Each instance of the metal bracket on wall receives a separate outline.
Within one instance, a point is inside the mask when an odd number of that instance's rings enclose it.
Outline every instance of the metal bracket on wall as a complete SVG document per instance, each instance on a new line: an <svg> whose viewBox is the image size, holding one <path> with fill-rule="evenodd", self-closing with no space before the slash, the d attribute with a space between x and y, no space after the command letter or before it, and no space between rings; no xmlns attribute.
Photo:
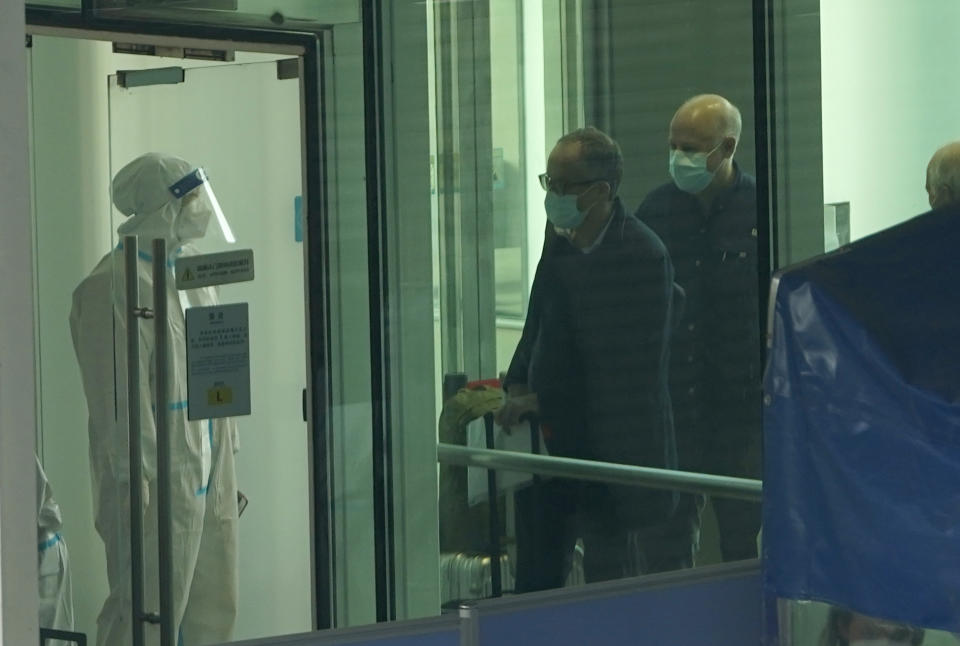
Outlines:
<svg viewBox="0 0 960 646"><path fill-rule="evenodd" d="M155 69L126 71L120 70L117 71L117 82L120 87L127 88L166 84L178 84L184 82L185 72L183 68L178 67L156 68Z"/></svg>
<svg viewBox="0 0 960 646"><path fill-rule="evenodd" d="M142 55L186 59L206 60L210 61L231 62L235 60L235 52L231 50L221 50L202 48L190 48L133 43L113 42L113 53Z"/></svg>
<svg viewBox="0 0 960 646"><path fill-rule="evenodd" d="M300 62L299 58L291 58L277 61L277 79L281 80L298 79L300 75Z"/></svg>

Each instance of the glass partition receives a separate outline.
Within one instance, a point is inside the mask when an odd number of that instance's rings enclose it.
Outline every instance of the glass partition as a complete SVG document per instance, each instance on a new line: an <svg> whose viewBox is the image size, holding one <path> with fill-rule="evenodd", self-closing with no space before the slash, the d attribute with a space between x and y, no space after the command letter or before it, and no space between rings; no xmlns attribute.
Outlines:
<svg viewBox="0 0 960 646"><path fill-rule="evenodd" d="M756 77L768 43L755 42L757 19L752 0L484 0L379 2L383 102L371 118L364 80L366 46L359 0L332 2L235 0L143 3L94 1L98 17L301 29L333 24L338 59L330 74L329 130L323 133L330 182L329 261L337 280L326 297L340 314L325 340L338 368L327 384L335 401L332 487L342 491L332 551L340 551L334 614L341 625L372 622L383 605L387 616L420 616L467 599L634 575L756 556L759 509L755 504L499 474L500 491L491 501L486 473L436 463L435 442L547 452L552 455L754 478L759 477L761 340L765 245L773 246L778 267L801 261L919 214L950 187L945 169L927 166L937 149L954 139L950 36L960 14L949 0L929 3L792 1L772 4L775 59L768 79ZM243 431L237 469L250 506L242 521L241 596L238 637L305 629L310 620L307 480L300 391L304 384L303 259L296 198L301 194L297 84L271 63L190 69L169 83L103 82L120 68L115 53L63 46L45 56L35 38L33 94L42 392L40 453L63 508L75 557L77 618L91 634L106 590L106 565L96 532L81 423L86 402L73 358L67 323L74 287L119 241L106 181L128 161L149 150L179 154L203 167L239 246L255 248L257 280L222 288L222 300L249 302L255 403ZM367 219L366 136L382 125L384 220ZM757 101L774 107L773 155L757 158L766 138ZM375 523L369 501L386 481L386 526ZM370 299L370 267L383 268L383 289ZM383 336L373 341L369 322L383 315ZM757 197L770 191L774 214ZM754 96L769 80L774 96ZM302 590L291 600L275 591ZM764 238L773 217L775 240Z"/></svg>
<svg viewBox="0 0 960 646"><path fill-rule="evenodd" d="M30 5L44 7L60 9L70 9L79 10L81 6L81 0L44 0L41 2L31 2Z"/></svg>
<svg viewBox="0 0 960 646"><path fill-rule="evenodd" d="M495 415L493 447L539 446L557 456L749 477L759 473L759 253L767 213L756 205L753 18L750 0L672 4L618 0L473 0L465 2L402 0L380 4L383 70L384 220L368 220L365 138L374 126L365 110L364 47L358 2L264 4L240 1L165 4L97 3L98 16L298 27L335 22L336 62L325 78L330 90L323 135L330 208L328 263L336 280L325 297L336 314L324 343L333 357L330 487L339 493L331 551L336 553L334 614L339 626L436 613L440 606L496 593L495 572L502 592L543 589L755 556L757 505L569 481L517 478L508 490L484 501L485 475L441 465L437 496L436 441L488 447L484 414ZM106 180L143 151L174 153L203 168L237 244L205 236L202 251L254 248L257 280L221 288L221 300L249 302L255 406L241 427L270 428L270 433L243 432L237 470L250 506L241 523L241 571L240 637L306 628L311 612L305 435L300 435L303 373L303 251L297 198L302 174L298 151L297 82L273 62L232 65L152 59L153 75L116 75L118 54L59 51L79 66L42 79L46 123L70 123L74 116L57 97L63 87L81 97L83 130L38 129L38 227L47 360L74 353L63 326L73 287L118 241L115 231L124 220L109 204ZM83 405L77 373L59 374L47 363L46 379L59 378L71 396L64 408L45 394L44 448L53 480L66 477L84 554L77 576L92 582L79 614L92 627L105 586L105 566L82 470L71 464L83 446L74 434L58 458L56 434ZM85 200L67 238L82 243L56 266L55 222L42 214L70 209L73 194ZM278 579L304 590L288 603L273 591ZM372 300L370 268L383 260L383 286ZM373 340L369 322L383 315L383 337ZM530 431L516 418L534 412ZM490 536L491 501L498 526Z"/></svg>
<svg viewBox="0 0 960 646"><path fill-rule="evenodd" d="M759 259L768 213L757 202L755 144L754 83L753 3L745 0L688 3L477 0L425 3L430 49L433 243L439 442L530 451L535 440L553 455L753 478L760 475L761 274L768 270ZM440 465L441 602L447 603L504 592L518 592L756 557L759 504L501 474L504 492L490 502L486 474L478 469ZM516 426L523 413L535 414L540 431L505 432L500 423ZM396 271L415 261L397 249ZM489 534L491 512L496 517L496 540ZM497 577L491 553L501 553Z"/></svg>
<svg viewBox="0 0 960 646"><path fill-rule="evenodd" d="M279 2L271 0L161 0L157 2L144 3L136 0L92 0L94 9L100 17L142 19L151 21L190 20L219 24L235 24L258 25L275 28L296 28L357 22L360 16L359 0L326 0L322 2L313 2L309 0L283 0Z"/></svg>

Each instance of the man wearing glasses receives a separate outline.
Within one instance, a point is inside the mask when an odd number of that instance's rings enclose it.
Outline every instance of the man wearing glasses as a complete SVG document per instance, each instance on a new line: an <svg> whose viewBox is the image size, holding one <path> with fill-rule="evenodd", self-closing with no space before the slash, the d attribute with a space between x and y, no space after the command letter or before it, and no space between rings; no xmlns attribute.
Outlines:
<svg viewBox="0 0 960 646"><path fill-rule="evenodd" d="M584 128L562 136L551 153L541 183L546 192L545 211L552 231L537 269L524 330L503 385L509 394L497 418L508 427L530 412L537 414L551 455L672 469L676 462L667 372L674 303L673 267L663 243L648 227L627 213L617 195L622 176L622 155L616 142L595 128ZM553 479L520 491L517 495L517 592L559 587L577 538L584 541L584 571L587 581L598 581L668 569L650 538L652 529L663 524L676 505L672 494L631 487Z"/></svg>

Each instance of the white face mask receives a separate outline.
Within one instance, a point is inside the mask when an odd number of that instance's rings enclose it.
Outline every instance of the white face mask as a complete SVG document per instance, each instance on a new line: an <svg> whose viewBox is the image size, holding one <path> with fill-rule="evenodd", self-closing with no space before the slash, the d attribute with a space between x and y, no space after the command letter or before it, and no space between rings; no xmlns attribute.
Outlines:
<svg viewBox="0 0 960 646"><path fill-rule="evenodd" d="M701 192L709 186L713 179L716 171L707 170L707 158L721 146L722 142L709 152L685 152L675 149L670 151L669 164L669 172L675 183L680 190L693 194Z"/></svg>
<svg viewBox="0 0 960 646"><path fill-rule="evenodd" d="M203 193L199 193L194 196L185 197L175 223L175 233L178 240L182 242L203 238L206 233L210 219L214 212Z"/></svg>

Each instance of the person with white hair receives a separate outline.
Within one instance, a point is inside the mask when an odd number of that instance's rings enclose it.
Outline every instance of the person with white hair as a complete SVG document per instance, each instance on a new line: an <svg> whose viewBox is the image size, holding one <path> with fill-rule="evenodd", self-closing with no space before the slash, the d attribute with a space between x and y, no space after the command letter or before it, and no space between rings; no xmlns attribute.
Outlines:
<svg viewBox="0 0 960 646"><path fill-rule="evenodd" d="M934 209L960 203L960 141L954 141L943 146L934 153L928 164L926 174L926 189L930 207Z"/></svg>
<svg viewBox="0 0 960 646"><path fill-rule="evenodd" d="M669 172L672 180L650 192L637 211L635 216L652 228L664 242L674 263L677 283L686 291L685 307L671 346L670 387L680 468L684 470L758 479L761 469L761 333L757 230L758 217L755 179L740 168L734 159L743 126L740 111L728 100L714 93L691 97L678 108L669 125ZM756 503L716 498L712 502L719 526L721 555L725 562L756 557L756 539L760 524L760 506ZM698 551L702 497L683 496L672 532L663 539L682 552L691 566Z"/></svg>
<svg viewBox="0 0 960 646"><path fill-rule="evenodd" d="M235 469L236 425L233 419L188 420L184 308L219 304L216 290L209 287L177 291L172 271L167 283L168 335L170 341L167 362L169 400L155 400L154 320L144 320L140 326L140 401L128 403L126 385L126 334L124 256L122 243L106 255L74 291L70 323L89 413L88 433L96 528L105 545L109 594L98 617L97 645L118 646L131 644L130 478L127 419L128 405L140 405L143 457L143 510L144 528L145 612L158 613L156 428L153 412L160 407L167 408L170 439L174 618L179 643L188 646L228 642L232 637L238 602L238 498ZM166 239L169 269L177 255L193 253L191 242L206 235L209 222L215 218L229 241L231 234L203 169L174 156L150 153L130 161L112 180L112 196L115 207L128 218L117 228L120 236L137 236L139 249L138 275L141 306L153 309L151 240ZM147 644L156 644L160 634L157 625L146 628Z"/></svg>

